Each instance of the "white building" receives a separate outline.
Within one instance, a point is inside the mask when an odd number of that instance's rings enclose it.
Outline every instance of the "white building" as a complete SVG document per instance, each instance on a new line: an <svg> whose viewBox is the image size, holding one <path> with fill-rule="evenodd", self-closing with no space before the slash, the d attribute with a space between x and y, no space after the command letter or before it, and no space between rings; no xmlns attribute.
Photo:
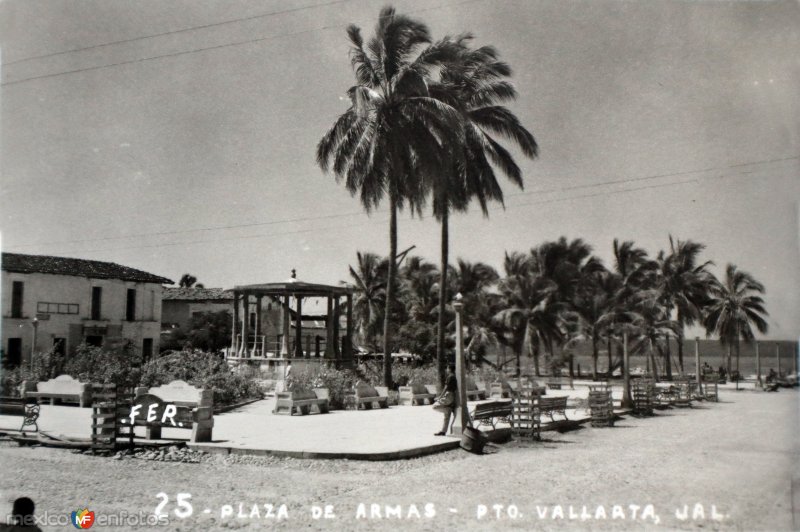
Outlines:
<svg viewBox="0 0 800 532"><path fill-rule="evenodd" d="M172 284L171 280L142 271L112 263L80 259L10 253L2 253L2 362L9 368L29 361L32 352L43 352L55 347L65 353L71 353L82 343L112 348L129 344L141 353L144 360L157 353L161 324L162 284Z"/></svg>

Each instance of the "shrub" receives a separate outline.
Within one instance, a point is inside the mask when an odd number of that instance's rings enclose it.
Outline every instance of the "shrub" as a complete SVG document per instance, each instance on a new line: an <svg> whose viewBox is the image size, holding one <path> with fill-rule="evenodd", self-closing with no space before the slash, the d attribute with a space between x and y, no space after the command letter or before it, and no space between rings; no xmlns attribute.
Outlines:
<svg viewBox="0 0 800 532"><path fill-rule="evenodd" d="M81 382L113 383L121 387L136 387L139 383L141 374L139 354L130 345L118 349L108 350L82 344L77 349L74 356L70 357L64 365L64 371Z"/></svg>
<svg viewBox="0 0 800 532"><path fill-rule="evenodd" d="M411 383L430 384L438 384L438 370L436 364L429 364L421 366L401 365L393 366L393 377L398 386L404 386Z"/></svg>
<svg viewBox="0 0 800 532"><path fill-rule="evenodd" d="M341 370L321 366L318 370L312 369L293 371L286 378L286 390L294 390L318 388L327 388L329 392L329 404L331 409L343 409L346 395L351 394L358 378L352 370Z"/></svg>
<svg viewBox="0 0 800 532"><path fill-rule="evenodd" d="M38 382L48 380L56 377L64 373L64 363L65 357L59 353L54 348L45 352L35 353L30 364L11 369L3 369L0 379L0 395L16 397L20 396L19 389L20 384L24 381Z"/></svg>
<svg viewBox="0 0 800 532"><path fill-rule="evenodd" d="M219 355L198 351L175 351L152 360L143 366L140 385L150 387L166 384L174 380L183 380L195 386L213 390L214 405L219 406L233 404L251 398L263 396L254 372L243 369L232 369Z"/></svg>

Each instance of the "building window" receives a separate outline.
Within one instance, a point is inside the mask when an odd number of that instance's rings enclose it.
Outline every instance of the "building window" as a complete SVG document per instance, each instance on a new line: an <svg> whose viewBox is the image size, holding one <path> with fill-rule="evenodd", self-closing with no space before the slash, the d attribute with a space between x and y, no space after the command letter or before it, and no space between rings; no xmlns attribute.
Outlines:
<svg viewBox="0 0 800 532"><path fill-rule="evenodd" d="M77 304L60 303L42 302L37 302L37 313L56 314L79 314L79 305Z"/></svg>
<svg viewBox="0 0 800 532"><path fill-rule="evenodd" d="M256 326L256 313L252 312L251 312L249 316L249 327L251 331L254 331Z"/></svg>
<svg viewBox="0 0 800 532"><path fill-rule="evenodd" d="M3 367L10 368L19 367L21 362L22 348L22 338L9 338L8 340L7 349L3 357Z"/></svg>
<svg viewBox="0 0 800 532"><path fill-rule="evenodd" d="M103 343L103 336L95 335L90 335L85 337L85 342L88 346L97 347L102 347Z"/></svg>
<svg viewBox="0 0 800 532"><path fill-rule="evenodd" d="M136 296L136 289L128 289L127 292L126 317L126 321L135 321Z"/></svg>
<svg viewBox="0 0 800 532"><path fill-rule="evenodd" d="M102 287L92 287L92 295L91 318L93 320L100 320L101 318Z"/></svg>
<svg viewBox="0 0 800 532"><path fill-rule="evenodd" d="M20 281L14 281L12 285L12 293L11 316L13 318L22 318L23 298L24 287L24 283Z"/></svg>
<svg viewBox="0 0 800 532"><path fill-rule="evenodd" d="M153 355L153 338L144 338L142 348L142 355L143 363L151 359Z"/></svg>

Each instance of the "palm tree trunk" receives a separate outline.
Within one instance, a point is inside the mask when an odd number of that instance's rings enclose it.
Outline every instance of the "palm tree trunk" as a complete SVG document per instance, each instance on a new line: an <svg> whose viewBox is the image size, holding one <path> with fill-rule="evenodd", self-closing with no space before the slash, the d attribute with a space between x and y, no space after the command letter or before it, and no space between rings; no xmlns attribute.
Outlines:
<svg viewBox="0 0 800 532"><path fill-rule="evenodd" d="M684 327L684 322L682 316L679 311L677 318L678 317L679 328L677 340L678 354L678 362L681 376L685 374L684 366L683 351Z"/></svg>
<svg viewBox="0 0 800 532"><path fill-rule="evenodd" d="M730 379L731 371L732 367L731 360L732 355L731 348L731 344L729 340L727 347L727 369L726 367L727 374L727 378Z"/></svg>
<svg viewBox="0 0 800 532"><path fill-rule="evenodd" d="M607 353L608 363L607 374L607 378L610 379L612 375L613 360L612 347L612 341L610 333L607 339Z"/></svg>
<svg viewBox="0 0 800 532"><path fill-rule="evenodd" d="M665 360L665 371L667 379L671 381L673 378L671 360L671 352L670 339L669 334L665 334L666 349ZM680 341L678 345L680 346Z"/></svg>
<svg viewBox="0 0 800 532"><path fill-rule="evenodd" d="M596 381L598 377L597 372L598 374L598 358L599 356L597 343L597 339L595 334L593 334L592 337L593 359L593 363L592 378Z"/></svg>
<svg viewBox="0 0 800 532"><path fill-rule="evenodd" d="M390 251L387 277L386 298L384 324L383 347L384 357L383 364L384 386L391 387L392 383L391 331L391 313L393 305L394 295L397 246L397 201L394 195L390 193Z"/></svg>
<svg viewBox="0 0 800 532"><path fill-rule="evenodd" d="M737 322L737 327L736 334L737 332L736 341L736 370L738 374L740 372L740 368L739 364L740 360L740 338L739 325ZM738 387L738 383L737 381L737 385Z"/></svg>
<svg viewBox="0 0 800 532"><path fill-rule="evenodd" d="M448 259L449 251L448 212L445 208L441 222L441 252L440 269L438 318L437 339L437 360L438 374L440 385L444 387L446 376L446 370L447 364L445 350L445 315L447 292Z"/></svg>

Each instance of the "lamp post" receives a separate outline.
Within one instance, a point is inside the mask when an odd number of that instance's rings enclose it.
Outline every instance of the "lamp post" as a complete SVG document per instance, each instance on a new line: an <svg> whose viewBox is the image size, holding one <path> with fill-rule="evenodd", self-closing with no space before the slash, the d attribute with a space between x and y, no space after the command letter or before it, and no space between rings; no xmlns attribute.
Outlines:
<svg viewBox="0 0 800 532"><path fill-rule="evenodd" d="M461 314L463 309L462 296L459 292L455 297L453 302L453 306L455 313L456 339L456 373L459 397L460 429L462 433L469 420L467 409L466 381L465 364L462 335L462 318Z"/></svg>
<svg viewBox="0 0 800 532"><path fill-rule="evenodd" d="M38 319L35 315L32 321L33 331L31 351L30 360L30 368L32 365L36 348L38 329Z"/></svg>

